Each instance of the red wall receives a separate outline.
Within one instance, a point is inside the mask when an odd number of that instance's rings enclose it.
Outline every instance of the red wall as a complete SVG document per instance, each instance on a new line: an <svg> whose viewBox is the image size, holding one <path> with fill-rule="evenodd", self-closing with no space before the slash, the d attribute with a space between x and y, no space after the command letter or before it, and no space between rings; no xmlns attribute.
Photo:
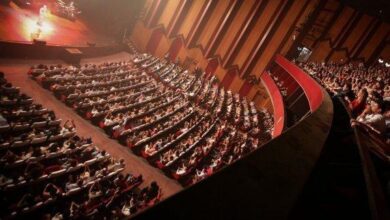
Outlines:
<svg viewBox="0 0 390 220"><path fill-rule="evenodd" d="M170 48L169 50L170 58L173 62L176 58L176 57L178 54L183 44L182 39L179 37L177 37L172 43Z"/></svg>
<svg viewBox="0 0 390 220"><path fill-rule="evenodd" d="M158 28L154 30L148 42L146 49L149 53L154 54L155 50L156 50L159 43L163 35L163 30L162 28Z"/></svg>
<svg viewBox="0 0 390 220"><path fill-rule="evenodd" d="M209 61L205 69L205 74L206 72L207 76L211 75L215 75L214 74L218 66L218 60L219 59L215 58L210 60Z"/></svg>
<svg viewBox="0 0 390 220"><path fill-rule="evenodd" d="M275 63L276 63L292 76L302 88L308 100L311 112L315 112L321 104L323 99L323 96L321 88L313 78L312 78L308 75L306 73L293 63L289 61L285 58L279 55L277 55L275 59Z"/></svg>
<svg viewBox="0 0 390 220"><path fill-rule="evenodd" d="M222 85L225 89L229 89L230 86L234 79L235 75L237 75L237 70L233 69L232 69L228 71L225 75L221 83Z"/></svg>

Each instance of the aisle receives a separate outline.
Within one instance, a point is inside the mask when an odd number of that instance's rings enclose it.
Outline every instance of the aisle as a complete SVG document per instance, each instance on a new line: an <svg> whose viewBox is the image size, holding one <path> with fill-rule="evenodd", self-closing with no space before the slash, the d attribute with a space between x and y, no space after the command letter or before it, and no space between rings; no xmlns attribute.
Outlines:
<svg viewBox="0 0 390 220"><path fill-rule="evenodd" d="M175 181L167 177L158 169L149 165L149 163L140 157L136 156L127 148L118 143L117 141L109 138L100 128L96 127L78 115L70 108L54 97L49 91L44 89L33 80L29 78L26 74L31 64L36 64L41 63L48 64L53 63L57 64L63 62L56 60L52 61L34 60L6 60L2 59L0 62L0 71L3 71L8 81L14 85L20 87L20 90L33 98L36 102L41 104L45 107L54 111L57 117L62 119L63 123L67 120L74 120L77 127L77 133L81 136L88 137L92 137L94 143L100 148L105 150L115 158L124 158L126 165L125 172L129 172L136 175L142 174L145 180L143 186L150 184L150 182L154 180L158 182L163 191L163 196L165 198L181 190L182 186ZM128 60L129 56L127 53L121 53L110 56L84 60L81 62L90 62L97 63L118 60Z"/></svg>

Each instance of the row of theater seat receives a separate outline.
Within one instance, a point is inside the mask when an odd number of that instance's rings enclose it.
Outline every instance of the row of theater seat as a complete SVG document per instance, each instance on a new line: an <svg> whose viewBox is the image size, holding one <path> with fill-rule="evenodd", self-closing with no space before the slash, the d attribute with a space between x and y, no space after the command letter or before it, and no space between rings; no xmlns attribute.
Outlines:
<svg viewBox="0 0 390 220"><path fill-rule="evenodd" d="M219 87L215 77L211 79L205 78L203 73L197 71L190 73L178 65L164 59L160 59L147 54L141 54L135 53L130 61L122 62L105 63L100 65L88 64L79 68L69 67L58 67L36 66L31 69L30 75L45 87L49 89L81 115L102 128L112 137L138 154L146 158L151 164L160 168L169 176L178 180L185 185L194 183L210 175L215 171L231 163L257 148L270 139L273 127L272 116L265 110L258 111L253 102L249 102L238 95Z"/></svg>
<svg viewBox="0 0 390 220"><path fill-rule="evenodd" d="M162 194L158 186L155 182L149 186L139 190L138 186L143 182L142 175L136 176L129 174L122 174L125 165L122 160L116 160L107 153L98 149L90 139L77 136L73 122L68 121L61 127L61 119L57 119L54 113L38 104L34 103L32 99L7 82L3 74L0 74L0 112L0 183L1 211L0 218L24 218L28 216L33 218L52 217L75 219L98 216L108 218L119 218L129 216L146 207L152 205L159 200Z"/></svg>

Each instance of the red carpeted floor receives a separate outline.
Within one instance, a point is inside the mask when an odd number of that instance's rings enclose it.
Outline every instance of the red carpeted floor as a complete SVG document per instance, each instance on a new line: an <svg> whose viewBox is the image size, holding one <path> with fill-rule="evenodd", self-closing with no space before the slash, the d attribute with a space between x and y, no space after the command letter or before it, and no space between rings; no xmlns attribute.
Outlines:
<svg viewBox="0 0 390 220"><path fill-rule="evenodd" d="M165 198L181 190L182 186L175 181L167 177L158 169L149 165L147 161L135 155L127 148L118 143L116 140L111 139L99 128L89 123L89 121L85 120L52 95L49 91L44 89L33 80L28 77L26 73L32 64L37 64L41 63L46 64L53 64L64 63L59 60L10 60L0 59L0 71L3 71L8 81L14 85L20 87L20 90L33 98L36 102L41 104L45 107L54 111L59 119L60 118L64 121L73 119L77 127L77 131L80 136L88 137L92 137L94 143L100 148L105 150L116 158L121 158L125 159L126 165L125 171L136 175L141 174L145 177L144 185L150 184L150 182L156 180L161 187L163 192L163 197ZM111 56L89 59L82 60L82 63L98 63L117 60L128 60L129 56L127 53L120 53Z"/></svg>

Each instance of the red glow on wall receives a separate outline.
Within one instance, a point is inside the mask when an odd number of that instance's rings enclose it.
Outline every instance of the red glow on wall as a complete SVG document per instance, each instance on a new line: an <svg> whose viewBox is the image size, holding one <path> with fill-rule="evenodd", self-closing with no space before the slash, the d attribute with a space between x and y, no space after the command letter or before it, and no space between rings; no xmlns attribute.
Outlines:
<svg viewBox="0 0 390 220"><path fill-rule="evenodd" d="M163 35L163 31L162 28L158 28L154 30L149 40L146 48L147 52L148 52L154 55L155 50L156 50L161 39Z"/></svg>
<svg viewBox="0 0 390 220"><path fill-rule="evenodd" d="M230 86L234 79L237 74L237 70L233 69L232 69L228 71L225 75L221 83L222 85L225 89L229 89Z"/></svg>
<svg viewBox="0 0 390 220"><path fill-rule="evenodd" d="M240 89L239 94L242 96L246 96L251 90L253 86L247 81L246 80Z"/></svg>
<svg viewBox="0 0 390 220"><path fill-rule="evenodd" d="M177 37L172 43L169 50L170 60L174 61L176 58L183 44L183 42L181 38L179 37Z"/></svg>
<svg viewBox="0 0 390 220"><path fill-rule="evenodd" d="M214 59L210 59L207 66L206 65L205 72L208 77L209 76L214 75L215 72L218 66L218 59L216 58L212 58Z"/></svg>

